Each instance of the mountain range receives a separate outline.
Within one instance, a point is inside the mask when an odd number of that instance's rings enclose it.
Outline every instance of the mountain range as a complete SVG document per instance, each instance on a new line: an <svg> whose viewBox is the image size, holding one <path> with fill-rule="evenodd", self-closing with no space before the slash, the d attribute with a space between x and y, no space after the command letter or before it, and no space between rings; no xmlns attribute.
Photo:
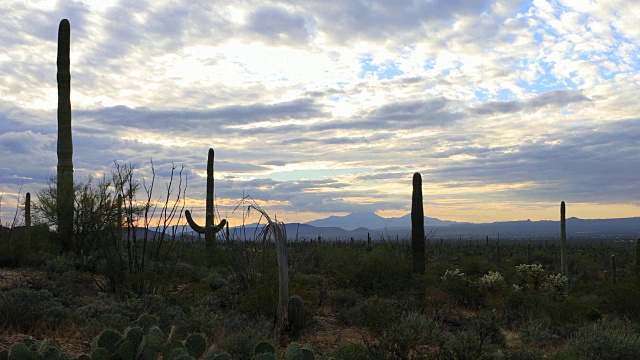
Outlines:
<svg viewBox="0 0 640 360"><path fill-rule="evenodd" d="M332 216L322 219L314 220L304 224L290 223L286 225L288 238L301 240L316 239L320 236L326 240L365 240L370 233L373 240L382 240L409 239L411 232L411 223L410 214L395 218L384 218L374 213L353 213L345 216ZM559 238L560 230L559 221L546 220L534 221L529 220L483 223L458 222L425 217L425 225L428 236L437 239L455 239L462 238L483 239L487 236L493 239L497 238L528 239ZM572 217L565 220L568 238L585 238L616 237L629 240L635 239L640 233L640 217L605 219L581 219ZM252 239L258 236L265 224L250 224L243 227L232 227L230 230L234 238ZM187 227L186 235L191 236L197 235Z"/></svg>
<svg viewBox="0 0 640 360"><path fill-rule="evenodd" d="M410 237L411 229L410 214L396 218L384 218L374 213L354 213L344 216L333 216L308 222L304 224L286 224L289 239L315 239L319 236L325 239L334 240L365 239L369 233L374 240L387 239L406 239ZM458 222L425 217L426 232L432 237L437 239L441 238L448 239L467 238L483 239L487 236L494 238L498 237L502 238L525 239L558 238L560 231L559 221L545 220L535 221L527 220L485 223L478 223ZM640 233L640 217L609 219L581 219L572 217L566 219L567 233L570 238L601 237L621 237L627 239L635 239ZM256 229L256 224L245 226L243 232L248 238L252 238L254 233L259 233ZM237 228L231 231L240 231Z"/></svg>

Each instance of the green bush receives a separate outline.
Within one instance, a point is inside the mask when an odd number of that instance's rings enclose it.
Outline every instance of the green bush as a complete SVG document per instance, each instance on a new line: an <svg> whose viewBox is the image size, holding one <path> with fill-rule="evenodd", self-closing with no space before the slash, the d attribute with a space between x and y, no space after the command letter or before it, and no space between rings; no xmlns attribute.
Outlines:
<svg viewBox="0 0 640 360"><path fill-rule="evenodd" d="M460 304L470 305L475 304L482 298L480 290L476 283L470 280L466 275L458 269L446 270L444 274L441 278L443 288L449 293L453 300Z"/></svg>
<svg viewBox="0 0 640 360"><path fill-rule="evenodd" d="M370 358L368 353L369 351L365 345L358 343L349 342L341 345L333 351L330 357L336 360L369 360Z"/></svg>
<svg viewBox="0 0 640 360"><path fill-rule="evenodd" d="M385 351L395 355L396 358L403 359L409 359L410 352L419 352L419 345L424 343L433 341L435 333L435 326L433 322L423 314L415 312L409 312L402 315L399 321L395 322L388 331L384 331L380 339L379 344Z"/></svg>
<svg viewBox="0 0 640 360"><path fill-rule="evenodd" d="M578 359L623 360L628 360L637 359L640 352L640 335L634 331L630 324L619 321L609 323L597 323L581 328L577 334L570 340L569 346L576 355Z"/></svg>
<svg viewBox="0 0 640 360"><path fill-rule="evenodd" d="M546 344L558 340L559 338L557 331L553 329L550 318L541 318L537 319L533 319L524 323L520 329L519 336L522 341L528 344L537 345Z"/></svg>
<svg viewBox="0 0 640 360"><path fill-rule="evenodd" d="M5 292L0 295L0 323L5 324L5 326L21 332L31 331L39 325L42 325L48 328L56 328L63 323L70 316L70 310L66 308L61 304L60 300L56 298L48 290L35 290L23 288L16 288Z"/></svg>
<svg viewBox="0 0 640 360"><path fill-rule="evenodd" d="M397 300L382 298L376 296L369 298L354 308L356 317L355 322L358 325L365 326L375 334L380 335L384 334L387 330L391 329L401 318L403 309L400 306L400 304Z"/></svg>
<svg viewBox="0 0 640 360"><path fill-rule="evenodd" d="M55 254L59 253L59 248L53 239L55 235L49 231L47 226L40 224L31 227L28 232L26 228L18 228L12 229L4 227L0 231L0 266L7 267L30 266L34 267L43 265L45 259L50 258Z"/></svg>
<svg viewBox="0 0 640 360"><path fill-rule="evenodd" d="M334 305L337 317L340 321L346 325L354 325L359 322L357 313L362 302L364 301L362 296L353 289L337 289L332 295L332 302Z"/></svg>
<svg viewBox="0 0 640 360"><path fill-rule="evenodd" d="M522 347L515 349L510 349L504 352L503 360L544 360L544 353L539 349Z"/></svg>
<svg viewBox="0 0 640 360"><path fill-rule="evenodd" d="M246 330L228 336L222 339L220 343L221 348L235 359L250 359L254 354L255 345L259 342L259 338L251 330Z"/></svg>

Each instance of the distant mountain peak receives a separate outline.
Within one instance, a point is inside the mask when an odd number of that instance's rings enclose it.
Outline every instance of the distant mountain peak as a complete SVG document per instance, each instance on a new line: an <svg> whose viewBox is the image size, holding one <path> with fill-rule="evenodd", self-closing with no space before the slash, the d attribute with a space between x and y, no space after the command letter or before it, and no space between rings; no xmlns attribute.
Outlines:
<svg viewBox="0 0 640 360"><path fill-rule="evenodd" d="M306 223L306 224L318 227L338 227L347 230L354 230L360 228L364 228L373 230L377 229L392 228L407 228L411 226L411 215L409 214L396 218L385 218L373 212L355 212L344 216L337 216L333 215L326 218L314 220ZM452 221L445 221L435 218L425 217L425 224L428 226L446 226L456 223Z"/></svg>

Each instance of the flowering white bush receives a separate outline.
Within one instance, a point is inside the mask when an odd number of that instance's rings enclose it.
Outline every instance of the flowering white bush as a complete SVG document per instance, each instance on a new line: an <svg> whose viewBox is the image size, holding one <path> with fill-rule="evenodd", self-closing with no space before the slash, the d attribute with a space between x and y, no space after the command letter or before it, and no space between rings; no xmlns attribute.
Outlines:
<svg viewBox="0 0 640 360"><path fill-rule="evenodd" d="M504 277L498 272L489 271L489 272L478 279L478 285L480 289L488 292L492 292L506 288L506 283Z"/></svg>
<svg viewBox="0 0 640 360"><path fill-rule="evenodd" d="M544 280L542 285L542 289L549 293L553 295L561 295L565 293L565 284L568 278L560 274L549 274Z"/></svg>
<svg viewBox="0 0 640 360"><path fill-rule="evenodd" d="M539 289L543 282L545 278L545 272L541 264L521 264L516 266L516 274L520 280L520 284L523 288L527 288L531 287L535 289Z"/></svg>

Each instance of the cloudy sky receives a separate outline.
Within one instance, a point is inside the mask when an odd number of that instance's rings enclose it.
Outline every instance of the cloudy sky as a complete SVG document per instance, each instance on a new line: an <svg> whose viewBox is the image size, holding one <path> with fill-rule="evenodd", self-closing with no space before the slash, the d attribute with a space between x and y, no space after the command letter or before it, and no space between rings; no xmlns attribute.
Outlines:
<svg viewBox="0 0 640 360"><path fill-rule="evenodd" d="M220 213L234 220L240 215L231 213L241 196L250 194L264 209L287 222L302 222L333 215L370 211L386 217L403 215L410 211L411 179L415 171L422 172L426 215L443 219L477 222L524 219L557 219L560 200L567 201L567 215L588 218L640 216L640 118L640 57L640 3L632 0L583 1L557 0L472 0L216 1L2 1L0 31L0 186L3 224L14 212L18 190L36 193L56 171L57 102L56 61L58 23L63 18L70 19L74 163L76 180L112 172L114 160L136 164L140 175L148 176L151 158L162 185L172 163L186 166L188 205L199 219L203 218L207 149L216 150L216 195Z"/></svg>

